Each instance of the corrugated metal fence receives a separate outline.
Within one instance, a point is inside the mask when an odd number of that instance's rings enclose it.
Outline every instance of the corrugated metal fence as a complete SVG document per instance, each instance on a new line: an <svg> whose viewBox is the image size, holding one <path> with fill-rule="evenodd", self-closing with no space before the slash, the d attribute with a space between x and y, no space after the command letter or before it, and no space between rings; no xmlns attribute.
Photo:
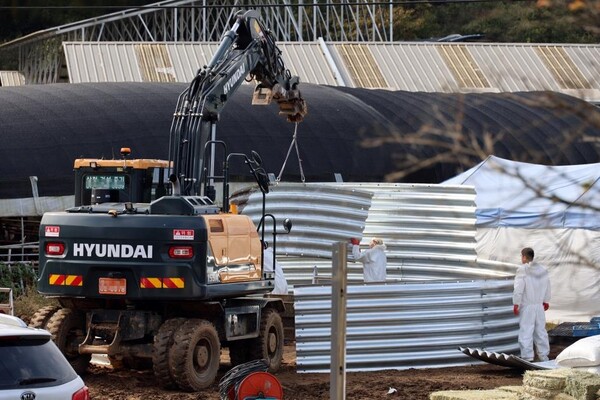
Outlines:
<svg viewBox="0 0 600 400"><path fill-rule="evenodd" d="M330 363L331 286L313 285L315 266L318 272L316 282L327 282L331 276L333 243L359 236L365 245L371 236L381 237L387 246L387 285L362 285L362 264L350 262L348 266L348 316L347 371L433 367L470 364L473 360L458 351L459 346L488 348L492 351L511 353L517 351L518 320L512 314L512 278L516 265L477 260L475 249L475 193L473 188L462 186L400 184L336 183L304 184L278 183L267 195L266 211L276 217L278 223L289 217L294 222L292 233L277 236L277 253L295 297L297 369L304 372L328 372ZM235 193L233 198L243 213L251 216L256 224L260 221L262 196L252 188ZM272 231L272 224L267 220L267 233Z"/></svg>
<svg viewBox="0 0 600 400"><path fill-rule="evenodd" d="M321 277L331 277L331 245L336 242L345 241L352 237L362 238L363 248L373 236L382 238L387 247L388 269L388 282L401 281L447 279L492 279L506 276L515 269L509 264L478 262L475 247L475 190L471 187L416 184L324 183L314 184L280 183L271 188L267 196L266 212L275 216L279 224L287 217L293 221L292 233L278 235L276 251L290 285L311 284L315 265ZM261 195L253 187L234 193L233 200L244 214L251 216L255 223L259 223L262 210ZM349 282L362 282L362 263L349 263ZM267 240L271 242L272 222L267 219Z"/></svg>
<svg viewBox="0 0 600 400"><path fill-rule="evenodd" d="M441 367L472 364L473 360L459 351L458 346L485 348L491 351L509 353L517 350L518 323L512 312L512 279L502 280L406 283L348 286L347 320L346 369L350 371ZM331 286L303 286L295 288L295 312L297 368L298 372L329 372L331 341Z"/></svg>

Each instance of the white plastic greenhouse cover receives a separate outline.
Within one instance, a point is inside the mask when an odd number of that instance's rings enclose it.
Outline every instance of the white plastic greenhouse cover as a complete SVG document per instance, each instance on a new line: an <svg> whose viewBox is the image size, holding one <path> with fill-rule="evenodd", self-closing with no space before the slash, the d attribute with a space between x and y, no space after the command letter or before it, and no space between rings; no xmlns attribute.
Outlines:
<svg viewBox="0 0 600 400"><path fill-rule="evenodd" d="M477 192L476 203L477 227L493 227L504 226L532 228L537 227L600 229L600 182L600 163L575 165L551 166L512 161L494 156L490 156L479 164L465 172L444 182L449 185L465 185L474 186Z"/></svg>
<svg viewBox="0 0 600 400"><path fill-rule="evenodd" d="M520 250L524 247L532 247L535 252L535 259L548 268L551 279L552 297L546 319L553 322L574 321L588 322L591 317L600 315L600 226L600 183L600 164L591 164L560 166L549 166L515 162L492 156L469 170L443 183L453 185L461 184L474 186L476 191L477 241L476 249L478 258L511 263L520 263Z"/></svg>

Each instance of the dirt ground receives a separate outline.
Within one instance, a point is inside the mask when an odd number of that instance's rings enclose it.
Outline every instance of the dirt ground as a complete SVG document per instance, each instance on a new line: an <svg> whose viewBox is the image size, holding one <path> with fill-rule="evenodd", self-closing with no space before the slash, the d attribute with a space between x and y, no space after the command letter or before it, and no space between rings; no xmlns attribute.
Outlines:
<svg viewBox="0 0 600 400"><path fill-rule="evenodd" d="M346 380L346 398L350 400L367 400L385 398L398 398L416 400L427 400L431 392L442 390L488 389L509 385L521 385L523 372L507 368L487 364L450 368L395 370L372 372L348 373ZM151 371L114 370L109 366L91 365L84 379L89 388L92 399L110 400L187 399L219 400L218 380L229 370L228 356L224 354L217 382L211 387L200 393L192 393L164 390L158 387ZM291 345L285 348L283 368L275 374L283 388L285 400L318 400L329 399L329 374L315 374L295 373L295 347ZM553 344L550 356L554 358L566 345ZM396 389L397 393L387 394L390 388Z"/></svg>

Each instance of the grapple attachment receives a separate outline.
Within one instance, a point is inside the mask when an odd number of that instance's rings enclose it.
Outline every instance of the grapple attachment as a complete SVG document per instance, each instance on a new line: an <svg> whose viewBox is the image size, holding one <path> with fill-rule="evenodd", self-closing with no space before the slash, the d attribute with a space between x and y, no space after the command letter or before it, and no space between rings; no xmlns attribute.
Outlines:
<svg viewBox="0 0 600 400"><path fill-rule="evenodd" d="M252 103L254 105L269 105L273 99L279 104L279 114L287 116L287 120L290 122L301 122L307 113L307 106L298 89L287 90L277 83L272 89L258 84L254 92Z"/></svg>

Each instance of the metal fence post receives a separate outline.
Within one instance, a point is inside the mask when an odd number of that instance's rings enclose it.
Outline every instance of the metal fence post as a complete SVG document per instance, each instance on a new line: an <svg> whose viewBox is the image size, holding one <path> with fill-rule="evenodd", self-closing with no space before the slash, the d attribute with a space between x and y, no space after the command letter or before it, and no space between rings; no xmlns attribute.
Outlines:
<svg viewBox="0 0 600 400"><path fill-rule="evenodd" d="M330 399L337 400L346 400L346 310L347 298L346 294L347 284L347 243L343 242L338 242L333 244L332 259L332 309L331 332L331 358Z"/></svg>

